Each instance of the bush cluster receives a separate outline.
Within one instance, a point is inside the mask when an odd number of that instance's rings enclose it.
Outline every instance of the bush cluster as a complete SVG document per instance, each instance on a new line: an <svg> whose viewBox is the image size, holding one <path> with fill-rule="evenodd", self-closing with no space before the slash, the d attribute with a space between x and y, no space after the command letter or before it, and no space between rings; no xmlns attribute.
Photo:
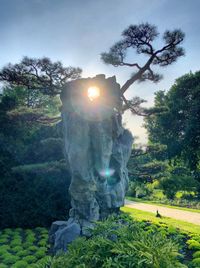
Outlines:
<svg viewBox="0 0 200 268"><path fill-rule="evenodd" d="M135 222L131 219L122 217L111 217L107 220L97 224L95 229L91 231L93 235L88 239L82 237L76 240L70 245L67 253L59 255L53 258L41 267L46 268L48 267L53 268L70 267L89 268L103 267L108 268L128 268L132 267L141 268L186 268L187 266L183 264L183 257L179 250L178 243L183 240L182 236L178 237L175 235L176 229L166 231L165 228L158 228L154 225L143 223Z"/></svg>
<svg viewBox="0 0 200 268"><path fill-rule="evenodd" d="M0 183L0 228L11 227L16 227L31 228L39 226L49 226L53 221L67 217L70 206L70 201L68 192L68 188L70 183L70 176L68 172L64 161L56 161L47 163L28 165L23 165L13 169L10 175L6 176L6 180ZM30 244L34 241L30 240ZM17 247L17 241L15 241L16 245Z"/></svg>
<svg viewBox="0 0 200 268"><path fill-rule="evenodd" d="M12 229L7 228L1 231L0 238L0 268L37 268L41 264L46 263L48 256L48 230L44 228L39 227L34 229L24 229L24 230L20 228ZM41 241L43 241L44 247L39 246ZM17 246L13 241L18 241ZM6 242L5 240L6 237Z"/></svg>

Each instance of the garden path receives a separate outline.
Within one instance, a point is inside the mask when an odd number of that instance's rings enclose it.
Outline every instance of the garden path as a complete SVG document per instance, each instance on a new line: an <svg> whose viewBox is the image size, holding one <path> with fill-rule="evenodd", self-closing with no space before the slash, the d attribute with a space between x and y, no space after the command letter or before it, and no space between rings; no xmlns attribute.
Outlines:
<svg viewBox="0 0 200 268"><path fill-rule="evenodd" d="M172 218L195 224L200 225L200 213L196 212L192 212L178 209L165 207L152 204L141 203L128 200L125 201L125 206L128 207L133 208L144 211L155 213L156 216L156 212L158 209L159 215Z"/></svg>

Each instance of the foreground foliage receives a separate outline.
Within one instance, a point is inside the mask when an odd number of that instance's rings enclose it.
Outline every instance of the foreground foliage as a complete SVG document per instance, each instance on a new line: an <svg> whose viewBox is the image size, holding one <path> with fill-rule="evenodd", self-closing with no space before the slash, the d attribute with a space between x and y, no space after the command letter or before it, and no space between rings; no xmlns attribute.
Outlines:
<svg viewBox="0 0 200 268"><path fill-rule="evenodd" d="M13 229L5 229L0 232L0 268L76 268L95 268L93 267L116 268L136 267L141 268L170 268L183 267L195 268L200 267L199 258L200 260L200 235L197 233L186 233L163 223L151 223L147 221L135 221L125 213L117 217L112 216L106 221L97 223L95 229L91 230L92 237L88 238L82 237L76 240L70 245L67 253L63 253L53 257L49 256L49 247L47 243L48 235L48 230L40 227L33 229L23 229L19 228Z"/></svg>
<svg viewBox="0 0 200 268"><path fill-rule="evenodd" d="M47 242L48 238L48 230L44 228L38 227L34 229L23 229L19 228L13 229L6 228L0 232L0 268L10 268L8 267L17 268L31 268L38 267L38 265L46 262L49 257L47 256L48 246Z"/></svg>
<svg viewBox="0 0 200 268"><path fill-rule="evenodd" d="M58 255L47 262L42 268L58 268L65 267L90 268L103 267L107 268L111 267L124 268L128 267L149 268L165 268L188 267L185 263L185 258L187 254L187 247L185 244L186 235L180 233L174 228L168 228L165 226L159 226L145 222L137 222L126 216L120 216L119 218L111 217L107 220L105 222L97 223L96 227L92 232L92 236L88 239L83 237L78 239L71 244L67 253ZM190 267L197 267L191 262Z"/></svg>

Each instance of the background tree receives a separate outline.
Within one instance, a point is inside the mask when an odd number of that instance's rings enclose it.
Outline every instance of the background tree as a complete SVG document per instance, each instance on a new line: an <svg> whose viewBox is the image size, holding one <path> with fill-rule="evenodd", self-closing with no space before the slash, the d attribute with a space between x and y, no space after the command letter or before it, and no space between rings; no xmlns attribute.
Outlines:
<svg viewBox="0 0 200 268"><path fill-rule="evenodd" d="M59 62L52 62L49 58L35 59L26 57L18 64L9 64L0 71L0 81L4 82L4 86L0 98L0 122L1 126L0 141L0 149L1 153L0 160L1 177L0 184L0 228L9 227L31 227L40 225L47 226L51 224L55 220L64 218L68 213L70 207L70 203L68 189L70 182L70 177L62 149L63 147L62 134L59 130L59 124L51 124L60 121L60 102L59 95L68 81L79 78L81 74L81 68L65 67Z"/></svg>
<svg viewBox="0 0 200 268"><path fill-rule="evenodd" d="M62 149L63 147L62 134L59 130L59 124L42 124L37 119L49 115L54 117L58 114L59 108L58 97L50 97L39 92L33 95L31 108L27 102L27 89L20 86L4 87L0 100L0 122L1 126L0 139L0 149L1 153L0 158L0 228L9 227L32 227L40 225L47 226L53 221L62 218L67 214L70 207L70 203L68 189L70 182L70 175L67 168Z"/></svg>
<svg viewBox="0 0 200 268"><path fill-rule="evenodd" d="M33 59L25 56L19 64L9 64L2 69L0 73L0 80L5 81L11 85L14 85L26 87L27 94L30 94L30 104L27 105L31 105L32 98L34 91L38 92L39 91L44 94L54 96L60 93L65 86L68 81L79 78L81 74L82 70L80 68L68 67L64 67L60 61L52 62L49 58Z"/></svg>
<svg viewBox="0 0 200 268"><path fill-rule="evenodd" d="M159 144L153 143L144 147L134 144L131 155L128 165L129 171L130 186L129 188L128 195L135 197L151 199L165 198L171 199L171 200L175 198L177 193L180 192L185 193L184 196L186 198L195 199L195 195L197 192L199 185L190 169L185 166L183 160L179 159L176 160L176 164L171 163L167 156L167 146ZM161 189L164 195L162 198L162 194L156 195Z"/></svg>
<svg viewBox="0 0 200 268"><path fill-rule="evenodd" d="M189 169L179 163L179 165L175 166L168 166L167 170L168 174L159 181L159 188L163 190L163 192L169 200L170 199L174 199L176 195L177 192L180 191L188 193L196 193L196 192L198 188L198 184L194 178L193 174L191 173ZM187 195L187 199L189 195Z"/></svg>
<svg viewBox="0 0 200 268"><path fill-rule="evenodd" d="M158 144L150 144L144 147L134 143L133 147L128 165L129 173L130 185L128 194L135 197L146 197L153 193L152 192L153 187L152 185L155 181L159 181L167 175L167 167L166 150L166 146Z"/></svg>
<svg viewBox="0 0 200 268"><path fill-rule="evenodd" d="M168 157L174 164L181 159L184 161L185 165L189 167L198 181L200 182L199 174L200 156L200 72L190 73L183 76L176 80L175 84L170 89L168 92L160 91L156 93L155 100L155 107L159 107L164 106L168 108L166 112L148 117L145 125L148 131L150 141L167 145L167 151Z"/></svg>

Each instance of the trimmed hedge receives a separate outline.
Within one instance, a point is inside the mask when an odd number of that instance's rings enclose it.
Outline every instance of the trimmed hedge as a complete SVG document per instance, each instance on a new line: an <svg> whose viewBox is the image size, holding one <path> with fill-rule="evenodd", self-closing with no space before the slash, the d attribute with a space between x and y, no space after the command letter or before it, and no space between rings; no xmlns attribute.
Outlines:
<svg viewBox="0 0 200 268"><path fill-rule="evenodd" d="M7 174L7 176L0 181L0 228L10 227L11 228L15 227L32 228L38 226L49 226L53 221L57 220L66 219L70 206L70 200L68 190L70 182L70 175L66 167L65 160L57 161L40 164L24 165L13 168L11 173Z"/></svg>

